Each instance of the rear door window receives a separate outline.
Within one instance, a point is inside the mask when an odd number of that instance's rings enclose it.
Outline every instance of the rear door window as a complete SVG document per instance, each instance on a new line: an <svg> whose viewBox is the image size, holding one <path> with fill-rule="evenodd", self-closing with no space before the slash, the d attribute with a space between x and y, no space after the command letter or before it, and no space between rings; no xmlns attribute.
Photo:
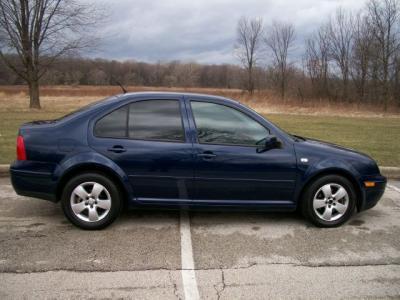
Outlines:
<svg viewBox="0 0 400 300"><path fill-rule="evenodd" d="M147 100L145 101L140 101L130 104L129 111L129 138L134 139L149 140L182 142L185 139L179 101L177 100Z"/></svg>

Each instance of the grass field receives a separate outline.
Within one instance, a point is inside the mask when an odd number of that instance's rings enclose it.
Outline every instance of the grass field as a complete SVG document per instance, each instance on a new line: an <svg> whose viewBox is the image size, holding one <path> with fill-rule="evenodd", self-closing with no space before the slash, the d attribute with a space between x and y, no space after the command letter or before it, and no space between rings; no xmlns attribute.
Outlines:
<svg viewBox="0 0 400 300"><path fill-rule="evenodd" d="M370 155L382 166L400 166L400 118L393 118L371 117L366 118L356 117L337 117L294 115L277 114L267 115L267 118L274 122L287 131L293 133L303 136L327 141L350 147Z"/></svg>
<svg viewBox="0 0 400 300"><path fill-rule="evenodd" d="M255 105L251 103L244 101L255 109L262 113L269 119L287 131L296 134L328 141L359 150L368 154L377 160L380 165L387 166L400 166L400 117L396 114L383 116L369 112L365 118L359 111L353 111L342 116L339 110L329 114L324 112L318 115L318 111L306 111L290 107L287 114L283 108L272 109L268 102ZM57 93L46 95L42 98L43 109L39 111L27 109L28 98L24 92L10 94L3 92L0 86L0 163L10 163L15 157L15 141L18 128L22 123L33 120L48 119L53 119L63 115L72 110L104 96L89 93L81 96L77 93L72 96L61 93ZM294 114L298 110L303 114Z"/></svg>

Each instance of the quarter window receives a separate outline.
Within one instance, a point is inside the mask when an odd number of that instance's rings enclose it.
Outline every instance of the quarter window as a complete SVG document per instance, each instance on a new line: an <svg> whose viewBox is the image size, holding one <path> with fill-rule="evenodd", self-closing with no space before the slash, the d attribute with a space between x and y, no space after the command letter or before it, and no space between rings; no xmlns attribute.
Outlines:
<svg viewBox="0 0 400 300"><path fill-rule="evenodd" d="M192 101L191 105L196 125L198 139L199 143L218 144L225 144L251 146L255 146L257 142L266 137L269 133L268 129L243 113L237 110L224 105L206 102L200 102Z"/></svg>
<svg viewBox="0 0 400 300"><path fill-rule="evenodd" d="M130 104L129 111L129 138L149 140L174 141L184 141L184 134L179 103L177 100L148 100L146 101L141 101Z"/></svg>

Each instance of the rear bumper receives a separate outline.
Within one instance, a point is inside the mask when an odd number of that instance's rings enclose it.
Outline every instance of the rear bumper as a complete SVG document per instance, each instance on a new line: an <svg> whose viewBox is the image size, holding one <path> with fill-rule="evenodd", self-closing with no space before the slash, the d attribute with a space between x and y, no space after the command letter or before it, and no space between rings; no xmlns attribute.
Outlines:
<svg viewBox="0 0 400 300"><path fill-rule="evenodd" d="M34 163L27 161L15 161L10 167L10 176L12 185L17 194L19 195L31 197L38 198L55 202L57 201L56 196L56 182L52 178L51 166L38 163Z"/></svg>
<svg viewBox="0 0 400 300"><path fill-rule="evenodd" d="M378 176L372 176L364 177L362 181L363 190L363 194L364 194L363 200L359 208L359 211L361 211L369 209L375 206L381 198L383 195L386 187L387 181L386 177L385 177L381 175L376 175ZM375 186L373 187L365 187L364 184L365 181L371 181L375 182Z"/></svg>

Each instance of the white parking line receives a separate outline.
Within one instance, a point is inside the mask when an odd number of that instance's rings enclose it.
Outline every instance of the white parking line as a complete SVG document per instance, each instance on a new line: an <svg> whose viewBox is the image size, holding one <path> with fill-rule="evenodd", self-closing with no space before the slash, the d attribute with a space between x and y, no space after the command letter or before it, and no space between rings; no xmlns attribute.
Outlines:
<svg viewBox="0 0 400 300"><path fill-rule="evenodd" d="M392 185L388 184L387 183L387 187L389 187L391 189L400 193L400 189Z"/></svg>
<svg viewBox="0 0 400 300"><path fill-rule="evenodd" d="M194 264L192 244L190 226L190 221L189 216L187 212L182 210L180 214L180 226L181 248L181 254L182 276L184 295L186 300L195 300L200 299L195 274L195 269Z"/></svg>

